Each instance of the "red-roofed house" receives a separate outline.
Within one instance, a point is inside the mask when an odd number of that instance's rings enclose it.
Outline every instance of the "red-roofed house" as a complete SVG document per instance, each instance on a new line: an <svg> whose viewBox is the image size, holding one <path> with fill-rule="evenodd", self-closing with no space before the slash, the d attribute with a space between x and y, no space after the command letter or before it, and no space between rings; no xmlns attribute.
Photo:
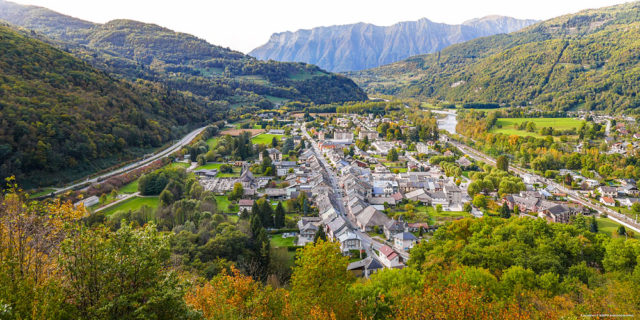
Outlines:
<svg viewBox="0 0 640 320"><path fill-rule="evenodd" d="M379 250L379 258L383 265L388 268L400 268L404 266L401 262L400 257L397 252L396 252L390 247L384 244Z"/></svg>
<svg viewBox="0 0 640 320"><path fill-rule="evenodd" d="M600 198L600 202L608 206L615 206L615 200L613 198L605 196L604 196Z"/></svg>

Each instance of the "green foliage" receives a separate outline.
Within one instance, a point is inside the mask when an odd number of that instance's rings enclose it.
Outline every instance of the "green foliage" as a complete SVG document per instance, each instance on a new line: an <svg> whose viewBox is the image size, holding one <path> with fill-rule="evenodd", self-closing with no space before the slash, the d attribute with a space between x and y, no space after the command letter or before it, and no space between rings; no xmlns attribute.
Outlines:
<svg viewBox="0 0 640 320"><path fill-rule="evenodd" d="M350 79L324 71L315 66L306 64L258 60L236 51L209 44L204 40L188 34L180 33L155 25L129 20L114 20L103 24L77 23L77 19L55 13L45 9L31 11L28 7L1 3L0 18L6 18L12 23L40 32L56 40L64 41L64 46L74 54L101 69L134 80L141 79L166 82L173 90L187 91L205 104L215 103L223 105L238 104L260 108L269 108L275 105L268 99L299 100L317 103L325 103L366 100L366 95Z"/></svg>
<svg viewBox="0 0 640 320"><path fill-rule="evenodd" d="M103 230L83 230L77 235L63 243L61 260L63 271L68 278L67 296L77 310L76 316L80 319L113 318L159 318L192 319L196 316L187 306L182 298L185 292L182 284L174 273L166 271L170 255L168 238L157 231L154 225L139 229L133 229L125 223L117 232L108 234Z"/></svg>
<svg viewBox="0 0 640 320"><path fill-rule="evenodd" d="M450 46L437 53L413 57L400 62L370 70L349 73L368 91L405 97L467 103L471 102L484 104L469 106L474 108L504 104L514 106L534 104L565 110L579 106L589 110L603 110L620 111L640 106L640 102L634 92L637 83L628 79L638 79L638 60L635 54L639 46L636 35L640 24L639 3L629 3L605 8L585 11L548 20L518 32L475 39L467 42Z"/></svg>
<svg viewBox="0 0 640 320"><path fill-rule="evenodd" d="M174 196L181 197L181 194L184 192L183 187L185 181L187 177L186 171L181 168L168 168L155 171L144 175L139 179L138 186L138 191L143 195L158 195L167 187L175 190Z"/></svg>
<svg viewBox="0 0 640 320"><path fill-rule="evenodd" d="M26 186L44 185L66 181L110 166L141 153L144 149L157 148L184 133L188 128L214 119L213 108L207 109L197 104L194 100L161 85L143 81L133 83L117 80L90 67L85 63L43 42L25 37L4 26L0 26L0 99L2 126L3 130L0 134L0 178L14 175Z"/></svg>

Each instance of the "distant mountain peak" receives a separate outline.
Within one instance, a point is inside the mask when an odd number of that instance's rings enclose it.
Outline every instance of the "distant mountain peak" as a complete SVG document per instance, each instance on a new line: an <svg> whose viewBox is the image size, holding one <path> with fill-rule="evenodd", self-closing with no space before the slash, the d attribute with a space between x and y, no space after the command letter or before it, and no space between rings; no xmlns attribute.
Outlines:
<svg viewBox="0 0 640 320"><path fill-rule="evenodd" d="M379 26L362 22L351 24L318 27L311 29L274 33L266 44L253 50L248 54L259 59L309 63L316 64L325 69L337 72L367 69L399 61L414 55L436 52L450 45L480 37L501 33L513 32L536 22L535 20L523 20L495 15L467 21L459 25L452 25L434 22L425 17L415 21L404 21L388 26Z"/></svg>

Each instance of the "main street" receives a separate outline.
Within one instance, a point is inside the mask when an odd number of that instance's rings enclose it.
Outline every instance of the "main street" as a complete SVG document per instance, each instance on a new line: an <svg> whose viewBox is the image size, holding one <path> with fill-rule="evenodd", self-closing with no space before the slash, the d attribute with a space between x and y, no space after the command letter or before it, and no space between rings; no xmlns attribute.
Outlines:
<svg viewBox="0 0 640 320"><path fill-rule="evenodd" d="M312 147L323 168L328 175L330 181L334 192L335 201L338 206L338 213L346 222L350 230L358 236L362 243L362 247L366 250L367 256L372 256L373 254L372 248L378 250L385 244L375 240L366 233L361 231L347 216L347 212L344 206L344 202L342 196L342 190L339 185L337 175L330 167L318 146L317 142L309 135L305 125L303 124L301 128L303 134L311 144ZM400 251L396 250L406 262L409 258L409 254L404 251Z"/></svg>
<svg viewBox="0 0 640 320"><path fill-rule="evenodd" d="M86 180L58 189L53 193L60 194L70 190L72 190L84 185L89 185L113 176L135 170L156 160L166 157L180 149L191 142L193 139L206 129L206 127L201 127L191 132L175 143L171 146L149 157L104 174L91 178L87 178Z"/></svg>

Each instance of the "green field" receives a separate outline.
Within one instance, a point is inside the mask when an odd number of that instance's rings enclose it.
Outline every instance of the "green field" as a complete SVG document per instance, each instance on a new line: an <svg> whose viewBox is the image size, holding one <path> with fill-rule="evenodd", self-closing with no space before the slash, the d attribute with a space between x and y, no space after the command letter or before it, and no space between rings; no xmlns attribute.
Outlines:
<svg viewBox="0 0 640 320"><path fill-rule="evenodd" d="M619 226L621 225L607 218L596 218L598 226L598 233L602 233L611 236L616 233Z"/></svg>
<svg viewBox="0 0 640 320"><path fill-rule="evenodd" d="M222 138L219 136L214 136L216 137L209 138L206 142L210 149L214 149L217 145L219 141Z"/></svg>
<svg viewBox="0 0 640 320"><path fill-rule="evenodd" d="M102 211L106 216L110 215L118 211L133 211L138 209L145 205L152 208L157 208L159 204L159 199L156 195L156 197L134 197Z"/></svg>
<svg viewBox="0 0 640 320"><path fill-rule="evenodd" d="M215 196L216 201L217 205L218 211L224 213L230 213L229 208L229 207L231 204L231 203L227 196Z"/></svg>
<svg viewBox="0 0 640 320"><path fill-rule="evenodd" d="M126 185L119 190L119 193L124 194L130 194L134 193L138 191L138 179Z"/></svg>
<svg viewBox="0 0 640 320"><path fill-rule="evenodd" d="M220 167L225 163L207 163L207 164L200 166L197 167L196 170L200 170L205 169L209 170L214 169L220 170Z"/></svg>
<svg viewBox="0 0 640 320"><path fill-rule="evenodd" d="M295 237L284 238L283 239L281 234L276 234L271 237L271 246L274 247L290 247L294 246L294 243Z"/></svg>
<svg viewBox="0 0 640 320"><path fill-rule="evenodd" d="M283 135L266 134L265 132L265 134L261 134L251 139L252 143L255 144L262 144L271 146L272 140L275 136L277 138L279 142Z"/></svg>
<svg viewBox="0 0 640 320"><path fill-rule="evenodd" d="M582 125L582 120L570 118L499 118L491 130L490 133L500 133L508 135L543 137L539 134L539 130L544 127L551 127L558 130L568 130L574 128L578 129ZM525 130L519 130L517 126L526 121L535 123L536 132L529 132Z"/></svg>

